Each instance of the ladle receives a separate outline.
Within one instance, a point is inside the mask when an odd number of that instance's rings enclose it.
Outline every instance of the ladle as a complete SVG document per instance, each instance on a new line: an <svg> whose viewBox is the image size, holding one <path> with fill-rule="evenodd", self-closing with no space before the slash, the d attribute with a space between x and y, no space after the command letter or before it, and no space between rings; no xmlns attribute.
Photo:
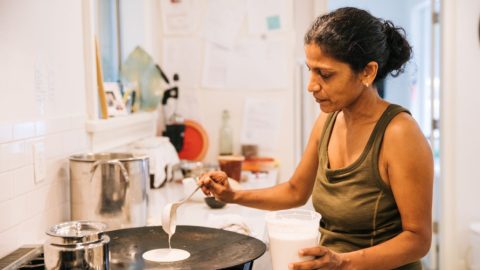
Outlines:
<svg viewBox="0 0 480 270"><path fill-rule="evenodd" d="M176 214L177 208L185 202L187 201L200 189L201 185L198 185L192 193L184 199L177 202L167 204L164 208L162 214L162 227L164 231L168 234L169 238L169 247L170 245L170 240L171 236L175 233L176 223Z"/></svg>

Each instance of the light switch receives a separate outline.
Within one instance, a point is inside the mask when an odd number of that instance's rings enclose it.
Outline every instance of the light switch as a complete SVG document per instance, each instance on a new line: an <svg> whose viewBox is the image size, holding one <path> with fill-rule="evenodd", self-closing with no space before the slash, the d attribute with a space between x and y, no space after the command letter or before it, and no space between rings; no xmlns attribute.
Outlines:
<svg viewBox="0 0 480 270"><path fill-rule="evenodd" d="M42 141L38 141L33 143L33 153L34 171L34 175L35 183L39 183L44 181L46 177L46 160L45 147L45 143Z"/></svg>

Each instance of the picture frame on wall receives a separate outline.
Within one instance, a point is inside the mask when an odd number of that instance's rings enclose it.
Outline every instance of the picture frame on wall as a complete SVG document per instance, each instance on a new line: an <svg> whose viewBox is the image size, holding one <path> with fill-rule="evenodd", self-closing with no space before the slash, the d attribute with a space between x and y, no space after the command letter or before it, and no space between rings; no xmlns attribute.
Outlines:
<svg viewBox="0 0 480 270"><path fill-rule="evenodd" d="M113 117L126 115L129 113L128 112L124 103L123 100L120 90L120 86L118 83L114 82L104 82L104 89L106 100L107 109L108 115L109 117Z"/></svg>

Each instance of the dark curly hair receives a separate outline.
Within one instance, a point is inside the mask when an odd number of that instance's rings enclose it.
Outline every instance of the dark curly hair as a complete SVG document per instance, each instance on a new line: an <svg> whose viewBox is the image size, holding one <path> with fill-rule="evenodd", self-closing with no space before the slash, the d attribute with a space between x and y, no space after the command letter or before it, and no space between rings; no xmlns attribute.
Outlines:
<svg viewBox="0 0 480 270"><path fill-rule="evenodd" d="M403 28L397 27L390 21L377 18L373 16L367 11L351 7L345 7L333 11L317 18L305 35L304 42L307 45L313 42L317 45L329 55L338 60L347 63L355 72L359 72L371 61L377 62L378 66L377 75L374 82L384 79L390 73L394 78L404 71L405 66L412 54L412 49L405 37L405 32Z"/></svg>

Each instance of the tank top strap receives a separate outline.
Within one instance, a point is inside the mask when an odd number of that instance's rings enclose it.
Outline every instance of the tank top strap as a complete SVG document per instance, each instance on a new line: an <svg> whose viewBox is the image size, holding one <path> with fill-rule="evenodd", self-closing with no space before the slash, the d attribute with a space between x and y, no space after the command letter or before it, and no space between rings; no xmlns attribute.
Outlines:
<svg viewBox="0 0 480 270"><path fill-rule="evenodd" d="M334 123L339 112L340 111L335 111L337 112L330 113L327 117L320 139L318 147L319 152L322 156L324 154L323 151L326 155L326 151L321 150L326 150L333 129Z"/></svg>
<svg viewBox="0 0 480 270"><path fill-rule="evenodd" d="M380 150L383 140L385 131L387 127L393 118L400 113L405 112L411 114L408 110L399 105L394 104L390 104L382 115L374 129L372 133L373 141L371 156L373 171L377 179L379 184L382 189L390 190L390 189L381 178L378 167L379 156Z"/></svg>

